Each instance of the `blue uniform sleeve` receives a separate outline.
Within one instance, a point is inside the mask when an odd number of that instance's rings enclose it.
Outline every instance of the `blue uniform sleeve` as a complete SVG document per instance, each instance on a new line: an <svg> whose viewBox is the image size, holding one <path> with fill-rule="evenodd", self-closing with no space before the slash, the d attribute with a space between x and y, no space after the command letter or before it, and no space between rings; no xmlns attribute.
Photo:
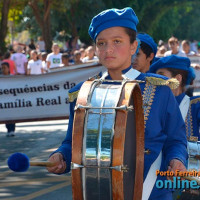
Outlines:
<svg viewBox="0 0 200 200"><path fill-rule="evenodd" d="M165 127L165 133L167 134L167 138L163 148L163 152L165 157L165 161L166 167L168 166L170 161L173 159L177 159L180 160L186 167L186 161L188 157L187 148L187 140L186 135L185 124L182 118L179 107L172 92L170 91L167 108L166 114Z"/></svg>
<svg viewBox="0 0 200 200"><path fill-rule="evenodd" d="M67 166L65 173L69 172L71 167L72 148L72 131L73 127L74 113L74 109L76 104L77 98L77 93L74 97L72 94L73 97L70 103L70 110L69 121L67 133L65 138L60 147L55 151L51 154L51 155L58 152L62 154ZM70 95L71 94L79 92L79 91L81 87L84 82L80 82L80 83L76 85L76 86L69 90Z"/></svg>
<svg viewBox="0 0 200 200"><path fill-rule="evenodd" d="M64 159L66 162L67 167L65 171L65 173L68 173L70 171L71 165L71 160L72 148L71 150L72 142L72 131L73 125L74 113L74 109L76 102L76 101L70 103L70 112L68 128L66 136L60 147L54 152L52 153L54 153L58 152L62 154Z"/></svg>
<svg viewBox="0 0 200 200"><path fill-rule="evenodd" d="M198 139L200 142L200 106L198 106L197 120L197 125L198 133L197 137L198 135Z"/></svg>

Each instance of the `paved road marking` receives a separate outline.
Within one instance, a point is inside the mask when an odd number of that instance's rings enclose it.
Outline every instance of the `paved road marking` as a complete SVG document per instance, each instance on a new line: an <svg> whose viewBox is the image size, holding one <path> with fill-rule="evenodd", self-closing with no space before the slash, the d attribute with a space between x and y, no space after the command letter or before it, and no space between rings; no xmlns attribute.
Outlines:
<svg viewBox="0 0 200 200"><path fill-rule="evenodd" d="M65 183L58 184L54 186L46 188L47 189L43 189L39 191L31 193L31 194L21 197L7 198L3 199L6 200L31 200L42 195L46 194L51 192L62 188L70 185L72 183L67 182L63 182Z"/></svg>
<svg viewBox="0 0 200 200"><path fill-rule="evenodd" d="M18 186L21 185L27 185L40 182L55 182L70 181L71 184L71 177L67 176L65 177L54 177L42 178L32 179L28 179L24 181L18 181L8 182L0 183L0 187Z"/></svg>

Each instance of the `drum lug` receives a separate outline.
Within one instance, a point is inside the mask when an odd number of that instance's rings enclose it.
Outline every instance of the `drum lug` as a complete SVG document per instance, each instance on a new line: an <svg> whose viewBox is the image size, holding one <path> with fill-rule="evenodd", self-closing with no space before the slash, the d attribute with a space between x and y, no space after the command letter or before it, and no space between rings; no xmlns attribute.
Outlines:
<svg viewBox="0 0 200 200"><path fill-rule="evenodd" d="M75 110L74 108L75 111L79 109L111 109L120 110L124 110L127 111L125 110L132 111L134 109L132 105L129 106L123 105L119 107L99 107L85 106L78 104L75 106Z"/></svg>
<svg viewBox="0 0 200 200"><path fill-rule="evenodd" d="M102 166L103 167L97 166L86 166L71 162L71 169L74 170L72 169L85 168L98 168L102 169L100 168L105 169L111 169L111 170L113 169L117 171L119 171L128 172L129 168L128 169L127 165L123 165L115 166L106 167Z"/></svg>
<svg viewBox="0 0 200 200"><path fill-rule="evenodd" d="M145 149L144 152L144 153L148 155L152 152L148 149Z"/></svg>
<svg viewBox="0 0 200 200"><path fill-rule="evenodd" d="M115 169L113 170L119 171L128 172L129 168L128 169L127 165L120 165L118 166L110 167L110 169Z"/></svg>
<svg viewBox="0 0 200 200"><path fill-rule="evenodd" d="M82 165L80 165L76 163L71 162L71 169L73 169L84 168L84 166Z"/></svg>

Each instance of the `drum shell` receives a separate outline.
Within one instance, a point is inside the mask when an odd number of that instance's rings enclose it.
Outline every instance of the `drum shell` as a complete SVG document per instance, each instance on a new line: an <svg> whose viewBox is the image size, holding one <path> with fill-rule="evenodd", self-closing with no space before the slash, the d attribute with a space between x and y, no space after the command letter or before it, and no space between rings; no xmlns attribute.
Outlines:
<svg viewBox="0 0 200 200"><path fill-rule="evenodd" d="M144 119L142 105L142 98L140 89L137 83L128 82L121 87L120 98L118 102L117 107L124 105L128 106L133 105L134 109L132 111L122 110L117 110L116 112L114 128L114 134L111 143L112 152L111 153L111 164L106 168L100 168L104 165L96 166L85 168L72 169L72 181L73 199L141 199L142 192L143 178L144 150ZM84 136L85 122L87 114L86 109L77 109L75 114L73 130L72 153L72 162L80 165L87 164L85 165L92 164L84 161ZM76 103L87 106L90 99L90 94L91 90L94 90L94 82L86 82L81 89ZM118 171L109 167L127 166L131 169ZM102 191L108 195L108 197L104 196ZM107 181L107 187L103 187ZM107 193L105 188L109 188ZM99 182L99 177L102 180Z"/></svg>

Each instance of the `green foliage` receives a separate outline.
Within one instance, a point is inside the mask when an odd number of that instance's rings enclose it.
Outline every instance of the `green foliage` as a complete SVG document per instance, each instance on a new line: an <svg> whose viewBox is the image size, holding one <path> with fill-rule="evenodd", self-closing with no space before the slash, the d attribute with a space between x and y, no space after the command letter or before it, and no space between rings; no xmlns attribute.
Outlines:
<svg viewBox="0 0 200 200"><path fill-rule="evenodd" d="M87 44L91 44L91 40L88 34L88 28L92 18L94 16L104 9L113 8L123 8L129 6L133 8L139 19L138 31L145 32L153 36L156 41L161 39L166 41L171 35L174 35L180 39L195 39L200 40L200 35L198 32L200 25L200 20L198 20L200 16L200 0L149 0L109 0L63 0L55 1L53 0L51 8L51 29L52 37L62 41L66 40L75 35L77 30L77 32L81 41ZM9 14L9 19L16 14L17 18L14 17L15 24L17 33L27 29L35 40L41 34L41 30L35 19L32 9L28 5L28 0L12 0L12 3ZM43 8L43 0L38 0L40 7ZM0 9L2 5L0 1Z"/></svg>
<svg viewBox="0 0 200 200"><path fill-rule="evenodd" d="M22 14L18 16L20 17L20 22L16 27L16 31L18 32L22 32L24 30L28 30L30 34L31 38L35 39L36 40L38 36L41 36L41 30L38 24L37 23L32 10L30 7L31 6L26 5L24 9Z"/></svg>
<svg viewBox="0 0 200 200"><path fill-rule="evenodd" d="M174 32L180 40L181 39L187 39L192 40L194 39L200 41L200 36L199 32L200 28L200 8L198 7L194 9L187 9L187 12L183 9L180 10L180 16L184 16L185 17L181 17L180 20L179 26L177 28ZM180 31L180 30L184 30L185 31Z"/></svg>

